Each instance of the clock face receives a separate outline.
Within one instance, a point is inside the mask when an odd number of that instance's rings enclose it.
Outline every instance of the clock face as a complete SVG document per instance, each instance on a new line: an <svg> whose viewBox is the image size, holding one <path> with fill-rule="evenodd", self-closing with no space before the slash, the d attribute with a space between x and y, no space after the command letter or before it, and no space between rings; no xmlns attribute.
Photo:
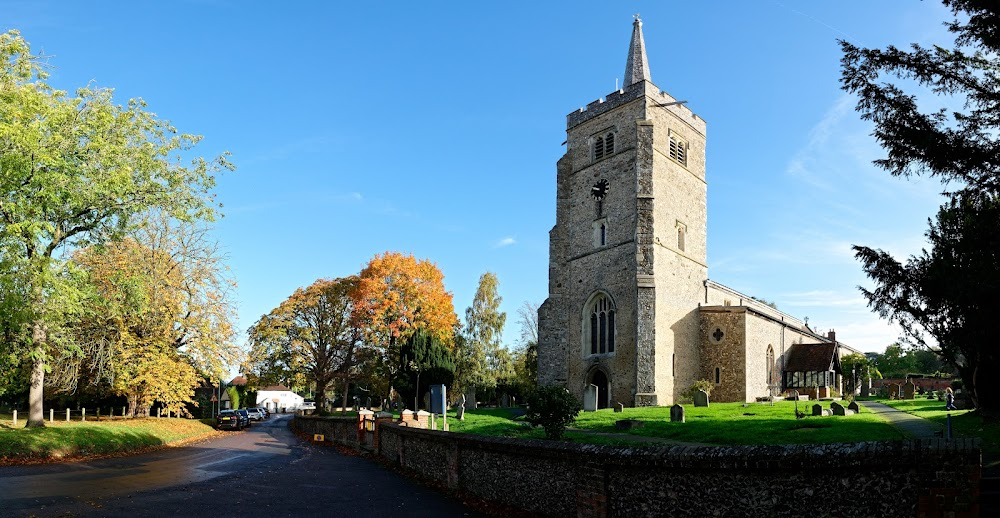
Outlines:
<svg viewBox="0 0 1000 518"><path fill-rule="evenodd" d="M607 195L609 188L609 182L605 179L601 179L593 185L591 191L591 195L597 200L601 200Z"/></svg>

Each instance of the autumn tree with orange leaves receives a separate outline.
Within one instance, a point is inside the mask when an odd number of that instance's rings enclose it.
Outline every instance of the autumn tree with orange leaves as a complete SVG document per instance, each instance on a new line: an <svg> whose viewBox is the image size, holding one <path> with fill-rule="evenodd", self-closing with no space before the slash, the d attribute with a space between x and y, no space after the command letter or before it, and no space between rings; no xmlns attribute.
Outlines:
<svg viewBox="0 0 1000 518"><path fill-rule="evenodd" d="M385 393L389 392L389 382L395 374L401 345L415 330L423 330L430 336L436 338L450 350L453 346L453 336L458 320L454 310L452 294L445 290L442 273L434 263L397 252L387 252L375 256L361 272L357 288L353 293L355 321L366 331L365 340L379 352L370 367L369 374Z"/></svg>
<svg viewBox="0 0 1000 518"><path fill-rule="evenodd" d="M337 378L343 382L345 398L357 365L365 356L362 338L363 333L352 318L354 311L352 296L358 285L358 276L344 278L318 280L306 288L299 288L276 308L256 322L248 332L250 347L250 364L247 369L249 374L261 381L276 382L282 376L301 374L309 381L315 383L316 408L320 410L326 409L326 390Z"/></svg>

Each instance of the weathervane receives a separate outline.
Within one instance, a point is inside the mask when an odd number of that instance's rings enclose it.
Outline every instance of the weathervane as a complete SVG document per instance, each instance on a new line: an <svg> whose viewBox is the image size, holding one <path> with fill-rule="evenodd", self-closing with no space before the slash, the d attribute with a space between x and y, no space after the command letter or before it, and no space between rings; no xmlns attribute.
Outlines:
<svg viewBox="0 0 1000 518"><path fill-rule="evenodd" d="M633 15L635 22L641 23L640 13L636 13Z"/></svg>

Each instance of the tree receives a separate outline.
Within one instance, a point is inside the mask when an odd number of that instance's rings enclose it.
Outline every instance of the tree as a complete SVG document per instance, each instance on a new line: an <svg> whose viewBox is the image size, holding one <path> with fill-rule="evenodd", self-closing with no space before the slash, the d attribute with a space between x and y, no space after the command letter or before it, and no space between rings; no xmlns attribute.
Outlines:
<svg viewBox="0 0 1000 518"><path fill-rule="evenodd" d="M438 339L447 348L453 348L453 333L458 321L454 309L451 293L445 290L441 271L429 260L417 260L411 255L405 255L395 252L386 252L381 255L376 255L360 273L357 289L353 291L354 317L359 326L365 330L365 342L376 348L370 366L373 377L381 380L385 394L389 393L389 384L395 376L400 356L400 346L415 330L423 330L429 335Z"/></svg>
<svg viewBox="0 0 1000 518"><path fill-rule="evenodd" d="M287 369L302 372L307 380L315 384L316 407L319 411L326 408L326 391L337 377L343 381L345 395L362 351L362 330L353 319L354 303L351 295L357 288L359 279L355 276L330 280L321 278L308 287L299 289L268 314L261 317L248 332L253 365L266 369L283 361Z"/></svg>
<svg viewBox="0 0 1000 518"><path fill-rule="evenodd" d="M853 353L840 358L841 366L844 373L845 389L843 394L855 394L860 386L860 382L865 379L874 377L881 378L882 376L878 369L870 362L867 356L859 353Z"/></svg>
<svg viewBox="0 0 1000 518"><path fill-rule="evenodd" d="M476 389L491 389L497 387L498 380L512 377L512 367L509 355L502 345L502 334L506 319L506 313L499 310L503 299L498 294L498 279L496 275L487 271L480 278L478 287L471 306L466 309L466 319L463 340L457 342L458 370L458 382L462 390L471 394L470 400L476 401Z"/></svg>
<svg viewBox="0 0 1000 518"><path fill-rule="evenodd" d="M515 382L521 395L529 394L537 385L537 379L538 359L537 355L538 333L538 304L525 301L518 310L518 320L520 327L520 342L513 355L514 373Z"/></svg>
<svg viewBox="0 0 1000 518"><path fill-rule="evenodd" d="M567 426L574 422L581 409L580 401L564 387L557 385L550 385L539 387L528 396L528 408L525 418L528 422L536 426L542 426L548 439L557 440L561 438Z"/></svg>
<svg viewBox="0 0 1000 518"><path fill-rule="evenodd" d="M419 403L424 395L430 390L430 386L441 384L451 386L455 378L456 365L451 351L441 343L439 339L422 330L416 330L401 348L400 365L396 376L393 381L393 385L403 398L408 401L412 398L414 402L414 410L419 410Z"/></svg>
<svg viewBox="0 0 1000 518"><path fill-rule="evenodd" d="M182 220L211 219L215 213L209 193L214 184L214 173L231 167L223 155L211 162L199 157L182 166L182 158L201 138L177 132L169 123L148 112L142 99L132 99L125 106L113 104L111 89L80 88L73 97L48 85L44 64L16 30L0 35L0 172L0 243L6 276L26 293L30 337L27 348L31 363L28 427L44 426L42 402L45 376L51 354L66 345L58 336L63 315L72 315L81 304L62 251L115 238L134 225L135 217L155 207Z"/></svg>
<svg viewBox="0 0 1000 518"><path fill-rule="evenodd" d="M207 239L207 228L172 220L156 213L128 238L86 248L74 254L73 260L87 275L88 284L93 293L85 302L83 315L74 322L69 331L78 350L55 358L52 380L56 387L75 391L79 372L83 369L92 383L107 382L114 393L127 397L130 416L146 415L155 400L170 408L193 402L193 390L202 383L199 371L216 380L237 358L240 349L234 343L235 306L228 295L235 284L227 277L215 244Z"/></svg>
<svg viewBox="0 0 1000 518"><path fill-rule="evenodd" d="M884 318L901 323L907 342L927 349L935 342L944 360L957 367L976 406L992 414L1000 405L1000 386L980 382L982 377L996 372L1000 361L988 330L990 322L984 302L1000 288L1000 263L997 259L1000 181L1000 70L996 57L1000 49L1000 4L979 0L942 0L956 17L946 26L955 36L954 48L912 46L908 52L891 46L884 50L859 48L842 40L842 88L859 96L857 108L863 119L874 122L874 136L886 151L886 157L874 162L894 176L926 175L939 178L952 189L927 234L932 247L902 264L884 251L862 246L853 247L866 272L877 284L875 290L862 290L870 306ZM903 91L909 81L937 95L963 102L962 110L922 108L916 96Z"/></svg>
<svg viewBox="0 0 1000 518"><path fill-rule="evenodd" d="M903 378L909 373L914 372L915 366L903 345L898 342L887 346L885 352L879 355L877 362L877 369L885 376L891 378Z"/></svg>

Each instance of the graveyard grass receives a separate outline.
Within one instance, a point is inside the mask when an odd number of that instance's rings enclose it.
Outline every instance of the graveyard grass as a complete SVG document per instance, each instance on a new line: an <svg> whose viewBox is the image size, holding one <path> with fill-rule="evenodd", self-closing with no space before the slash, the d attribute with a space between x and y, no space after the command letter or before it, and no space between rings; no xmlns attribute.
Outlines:
<svg viewBox="0 0 1000 518"><path fill-rule="evenodd" d="M686 423L671 423L669 407L626 408L618 414L611 409L580 413L565 437L568 441L593 444L655 444L649 438L696 444L732 445L811 444L903 439L902 435L892 426L862 406L860 414L849 416L810 416L813 402L799 402L798 409L808 417L795 419L795 402L779 401L772 405L764 403L713 403L708 407L684 405ZM512 410L502 408L467 411L465 421L458 421L449 414L450 431L496 436L527 438L544 438L542 429L533 429L519 419L510 419ZM615 422L623 419L635 419L645 423L641 429L617 430ZM822 402L824 408L829 408L829 402Z"/></svg>
<svg viewBox="0 0 1000 518"><path fill-rule="evenodd" d="M67 422L63 421L47 422L44 428L24 428L24 419L19 417L17 427L13 426L11 414L0 414L0 465L53 461L128 453L176 443L183 443L217 433L212 426L213 420L199 420L172 418L121 419L83 422L77 421Z"/></svg>
<svg viewBox="0 0 1000 518"><path fill-rule="evenodd" d="M951 411L945 410L945 402L923 398L918 397L912 400L879 400L879 402L939 424L945 427L947 420L947 415L951 413L953 436L964 438L980 438L983 451L993 455L1000 455L1000 422L983 418L982 414L973 410L957 410Z"/></svg>

